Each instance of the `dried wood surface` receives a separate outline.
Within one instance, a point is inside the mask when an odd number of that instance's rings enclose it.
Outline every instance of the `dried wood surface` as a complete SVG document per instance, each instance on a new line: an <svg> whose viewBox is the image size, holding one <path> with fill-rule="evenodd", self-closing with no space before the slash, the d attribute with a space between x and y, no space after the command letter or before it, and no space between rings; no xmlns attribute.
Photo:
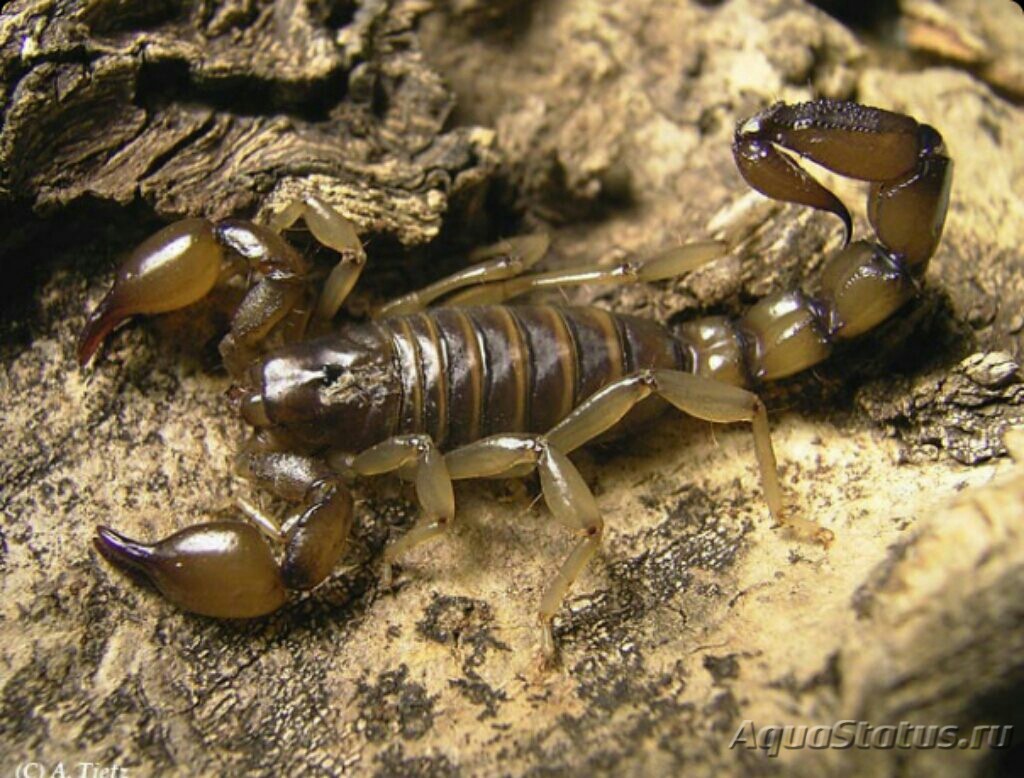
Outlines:
<svg viewBox="0 0 1024 778"><path fill-rule="evenodd" d="M1024 420L1021 333L1024 328L1024 148L1019 71L1024 22L998 0L905 3L893 23L902 37L855 31L800 0L705 2L579 0L320 3L251 0L217 3L20 1L0 10L0 260L12 279L3 293L0 399L3 604L0 619L0 750L4 770L22 763L119 765L133 774L322 774L447 775L596 773L718 775L962 775L999 765L1001 754L982 751L787 751L776 758L728 745L740 724L827 724L844 719L931 724L1019 723L1024 648L1020 473L1005 456L1004 431ZM155 537L223 510L250 488L231 477L232 455L244 432L222 397L227 387L196 314L143 322L119 331L92 371L73 366L74 337L111 278L116 258L160 222L187 215L262 217L302 190L334 201L366 238L372 264L350 313L456 267L458 249L508 232L547 228L555 237L551 265L610 260L721 232L738 242L730 256L681 281L652 288L581 292L577 299L675 322L706 310L733 314L771 289L806 283L841 239L834 219L767 202L747 190L730 161L733 124L773 99L799 100L822 94L904 111L941 129L957 165L950 219L918 305L810 374L766 390L791 507L833 529L837 540L827 551L772 529L758 490L748 430L669 420L649 434L575 456L609 524L607 542L555 624L563 661L556 671L538 666L534 607L571 540L525 492L488 483L460 486L454 536L413 553L393 594L378 588L380 547L414 519L410 503L384 486L361 495L359 528L348 563L323 587L272 618L247 624L218 623L181 614L98 559L89 542L98 522ZM860 188L836 181L866 232Z"/></svg>

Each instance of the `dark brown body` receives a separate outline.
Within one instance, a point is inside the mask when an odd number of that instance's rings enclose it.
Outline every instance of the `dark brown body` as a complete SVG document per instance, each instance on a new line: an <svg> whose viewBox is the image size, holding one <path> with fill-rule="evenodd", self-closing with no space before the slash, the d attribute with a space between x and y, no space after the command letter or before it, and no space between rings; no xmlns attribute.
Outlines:
<svg viewBox="0 0 1024 778"><path fill-rule="evenodd" d="M653 321L592 308L541 306L489 306L465 308L442 308L345 327L337 333L278 350L264 362L258 378L268 421L313 445L357 452L396 435L427 434L444 451L498 433L545 433L594 392L619 379L645 369L688 370L690 359L666 328ZM635 423L655 413L660 403L650 401L630 416Z"/></svg>

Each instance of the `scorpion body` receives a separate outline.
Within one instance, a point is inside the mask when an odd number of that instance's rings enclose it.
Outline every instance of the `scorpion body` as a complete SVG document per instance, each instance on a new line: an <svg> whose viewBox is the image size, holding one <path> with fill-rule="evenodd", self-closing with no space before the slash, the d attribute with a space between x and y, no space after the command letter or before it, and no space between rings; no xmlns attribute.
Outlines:
<svg viewBox="0 0 1024 778"><path fill-rule="evenodd" d="M247 406L264 406L249 419L286 430L310 444L361 451L398 435L427 435L443 451L500 433L545 433L600 388L645 369L684 369L687 360L673 336L656 322L593 308L498 306L443 308L347 327L340 332L280 350L263 363L256 377L257 389ZM361 376L354 376L350 366L360 360L366 367ZM309 377L308 391L296 392L301 376Z"/></svg>
<svg viewBox="0 0 1024 778"><path fill-rule="evenodd" d="M726 247L714 242L692 244L618 267L527 273L546 250L546 238L526 235L482 251L483 262L385 305L372 321L333 328L331 322L366 262L361 245L349 223L316 197L292 204L265 226L239 220L187 220L169 226L137 248L120 270L116 284L87 323L78 350L83 365L117 323L131 315L177 309L198 300L224 279L254 272L258 279L243 299L220 349L236 383L231 402L256 432L238 460L241 474L301 508L280 525L249 507L250 522L222 521L192 526L154 544L141 543L100 527L97 548L115 563L143 571L167 597L188 610L219 617L250 617L273 611L287 600L287 589L310 589L328 576L343 552L354 514L350 486L360 479L392 471L413 481L423 513L415 527L384 550L384 584L390 583L392 563L408 549L444 532L454 517L454 479L521 476L537 470L544 499L555 518L579 536L541 601L544 651L554 651L550 624L569 587L599 546L604 524L591 492L567 455L590 440L622 432L670 406L711 422L751 422L765 500L775 520L826 541L830 533L809 520L785 515L764 406L752 389L822 362L837 342L858 336L883 321L910 299L941 237L953 167L937 131L906 116L863 106L822 100L795 106L777 104L737 126L733 152L742 176L765 195L833 212L845 223L847 245L826 262L815 294L790 291L770 294L737 320L706 316L671 330L656 322L597 309L503 303L532 290L586 283L624 283L672 278L721 255ZM779 149L797 153L847 176L871 181L867 212L879 241L849 242L852 222L844 205ZM279 235L301 218L318 240L341 255L320 293L313 290L311 265Z"/></svg>

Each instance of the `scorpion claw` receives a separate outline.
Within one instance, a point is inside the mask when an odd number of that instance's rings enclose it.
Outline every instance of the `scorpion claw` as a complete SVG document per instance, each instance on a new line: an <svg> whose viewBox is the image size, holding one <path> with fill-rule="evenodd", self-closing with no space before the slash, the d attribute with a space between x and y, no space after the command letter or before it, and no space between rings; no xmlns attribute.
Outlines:
<svg viewBox="0 0 1024 778"><path fill-rule="evenodd" d="M281 572L283 581L288 588L304 590L313 588L327 577L337 563L347 544L353 517L353 501L348 488L336 483L323 483L314 487L320 492L311 505L288 530Z"/></svg>
<svg viewBox="0 0 1024 778"><path fill-rule="evenodd" d="M842 221L844 228L844 246L850 242L853 225L851 216L845 205L830 191L820 184L790 158L776 150L771 142L758 138L743 137L744 130L742 126L737 132L737 136L733 149L738 170L750 186L770 198L809 206L835 215Z"/></svg>
<svg viewBox="0 0 1024 778"><path fill-rule="evenodd" d="M201 299L213 288L221 272L223 252L215 237L213 226L204 219L193 218L175 222L156 233L137 247L119 268L114 285L89 318L78 342L77 353L79 364L85 366L104 339L119 323L136 314L162 313L182 308Z"/></svg>
<svg viewBox="0 0 1024 778"><path fill-rule="evenodd" d="M96 309L88 318L77 345L77 358L80 366L85 366L92 357L102 342L113 329L129 315L118 310L110 300L114 296L112 288L107 294Z"/></svg>
<svg viewBox="0 0 1024 778"><path fill-rule="evenodd" d="M186 610L203 615L221 618L251 618L268 614L283 605L287 597L278 567L270 548L257 529L241 522L219 521L189 527L153 544L139 542L103 526L98 528L95 544L101 554L116 565L143 573L168 600Z"/></svg>

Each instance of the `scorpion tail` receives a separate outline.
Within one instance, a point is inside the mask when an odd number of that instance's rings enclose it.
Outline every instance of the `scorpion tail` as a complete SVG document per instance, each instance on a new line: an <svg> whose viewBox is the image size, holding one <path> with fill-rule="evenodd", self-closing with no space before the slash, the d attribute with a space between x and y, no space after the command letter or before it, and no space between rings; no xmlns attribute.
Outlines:
<svg viewBox="0 0 1024 778"><path fill-rule="evenodd" d="M734 137L733 152L740 173L753 188L773 199L806 205L835 214L844 222L846 244L851 240L852 222L849 212L836 196L802 169L785 151L807 158L845 177L872 182L868 199L869 218L879 238L891 253L904 257L910 265L921 271L939 243L948 203L953 168L941 136L932 126L921 124L909 116L855 104L824 99L796 105L778 103L739 124Z"/></svg>

